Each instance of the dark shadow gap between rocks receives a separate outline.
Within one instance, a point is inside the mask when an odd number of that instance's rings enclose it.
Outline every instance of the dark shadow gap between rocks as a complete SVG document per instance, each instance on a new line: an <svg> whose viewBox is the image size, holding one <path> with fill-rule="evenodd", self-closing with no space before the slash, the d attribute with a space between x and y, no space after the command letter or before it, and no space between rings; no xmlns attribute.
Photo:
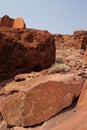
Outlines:
<svg viewBox="0 0 87 130"><path fill-rule="evenodd" d="M0 111L0 121L4 120L3 119L3 117Z"/></svg>
<svg viewBox="0 0 87 130"><path fill-rule="evenodd" d="M34 72L38 72L42 70L42 68L38 65L36 65L33 69Z"/></svg>

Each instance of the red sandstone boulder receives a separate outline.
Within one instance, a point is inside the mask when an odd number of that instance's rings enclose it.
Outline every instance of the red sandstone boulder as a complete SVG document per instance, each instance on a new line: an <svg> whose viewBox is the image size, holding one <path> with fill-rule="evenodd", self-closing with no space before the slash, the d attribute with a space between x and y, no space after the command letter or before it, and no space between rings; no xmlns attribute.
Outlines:
<svg viewBox="0 0 87 130"><path fill-rule="evenodd" d="M26 78L27 74L23 74L15 76L14 81L13 81L9 83L5 85L7 86L3 85L5 86L1 89L0 94L0 95L4 95L2 94L7 95L8 95L12 92L15 92L18 91L16 92L23 91L25 88L26 90L30 87L34 87L42 83L44 83L50 81L59 81L57 82L71 81L75 79L75 75L73 74L57 74L43 75L45 76L39 75L39 76L38 78L36 74L36 77L35 74L30 73L29 72L28 77L27 76Z"/></svg>
<svg viewBox="0 0 87 130"><path fill-rule="evenodd" d="M82 91L79 99L77 104L76 111L74 115L75 116L73 116L69 119L68 119L62 123L58 125L51 129L49 130L86 130L87 128L87 80L86 80L82 89Z"/></svg>
<svg viewBox="0 0 87 130"><path fill-rule="evenodd" d="M55 44L57 49L61 47L67 47L70 48L68 47L73 47L77 49L82 49L86 50L87 44L87 31L82 30L78 30L74 32L73 35L67 35L55 34L54 36Z"/></svg>
<svg viewBox="0 0 87 130"><path fill-rule="evenodd" d="M58 125L51 129L49 130L87 130L87 108L84 109L80 111L70 118L62 123Z"/></svg>
<svg viewBox="0 0 87 130"><path fill-rule="evenodd" d="M61 34L55 34L54 36L53 34L55 43L56 49L58 49L60 45L61 47L63 43L63 38Z"/></svg>
<svg viewBox="0 0 87 130"><path fill-rule="evenodd" d="M73 34L76 36L81 35L87 35L87 31L83 30L76 30L76 32L75 30Z"/></svg>
<svg viewBox="0 0 87 130"><path fill-rule="evenodd" d="M43 31L30 29L18 29L4 28L0 28L0 64L0 80L5 79L7 79L13 75L15 75L21 73L35 71L39 71L43 69L45 69L49 67L54 63L55 59L55 48L53 36L48 32L47 31Z"/></svg>
<svg viewBox="0 0 87 130"><path fill-rule="evenodd" d="M0 27L4 27L13 28L26 28L26 26L24 20L22 18L18 18L14 19L9 17L9 16L6 15L0 18Z"/></svg>
<svg viewBox="0 0 87 130"><path fill-rule="evenodd" d="M64 46L69 47L73 47L74 43L73 39L73 35L63 35L63 42Z"/></svg>
<svg viewBox="0 0 87 130"><path fill-rule="evenodd" d="M87 42L87 31L79 30L80 31L75 31L74 34L74 44L75 48L78 48L86 50Z"/></svg>
<svg viewBox="0 0 87 130"><path fill-rule="evenodd" d="M25 28L25 24L23 19L21 18L16 18L14 21L13 28Z"/></svg>
<svg viewBox="0 0 87 130"><path fill-rule="evenodd" d="M56 34L55 33L54 38L56 49L67 47L73 47L74 44L73 35L69 35L65 34L67 35Z"/></svg>
<svg viewBox="0 0 87 130"><path fill-rule="evenodd" d="M40 123L47 120L53 116L64 108L69 106L72 103L73 99L77 98L80 94L81 90L83 86L84 81L83 80L73 81L69 81L69 79L67 84L67 82L58 82L58 75L52 75L54 76L49 76L51 77L47 79L47 76L42 78L42 81L39 81L40 77L38 78L32 79L27 81L17 82L10 84L7 85L8 88L11 86L14 88L7 89L5 88L2 94L0 92L1 97L5 95L5 97L3 98L1 98L0 105L0 111L7 124L14 126L14 125L21 126L32 126ZM7 90L9 91L6 95L6 92ZM65 79L63 80L65 81ZM15 85L12 85L13 84Z"/></svg>
<svg viewBox="0 0 87 130"><path fill-rule="evenodd" d="M83 87L79 100L77 106L77 110L80 110L84 108L85 106L87 109L87 80L86 80Z"/></svg>
<svg viewBox="0 0 87 130"><path fill-rule="evenodd" d="M0 26L3 27L7 27L11 28L13 26L14 20L15 19L10 18L10 17L6 15L2 17L0 21Z"/></svg>

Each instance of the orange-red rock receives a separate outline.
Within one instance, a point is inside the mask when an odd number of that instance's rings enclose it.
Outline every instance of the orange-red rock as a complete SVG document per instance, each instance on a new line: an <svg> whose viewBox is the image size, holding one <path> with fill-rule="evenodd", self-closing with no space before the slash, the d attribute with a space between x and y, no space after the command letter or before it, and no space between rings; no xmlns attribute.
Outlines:
<svg viewBox="0 0 87 130"><path fill-rule="evenodd" d="M11 130L29 130L29 129L21 127L15 127Z"/></svg>
<svg viewBox="0 0 87 130"><path fill-rule="evenodd" d="M81 35L87 35L87 31L83 30L76 30L76 32L75 30L73 34L76 36Z"/></svg>
<svg viewBox="0 0 87 130"><path fill-rule="evenodd" d="M7 130L7 125L5 121L2 121L0 124L0 130Z"/></svg>
<svg viewBox="0 0 87 130"><path fill-rule="evenodd" d="M86 130L87 128L87 80L86 80L82 89L81 94L76 107L76 111L74 115L75 116L73 116L69 119L58 125L51 129L49 130Z"/></svg>
<svg viewBox="0 0 87 130"><path fill-rule="evenodd" d="M23 19L21 18L16 18L14 21L13 28L25 28L25 24Z"/></svg>
<svg viewBox="0 0 87 130"><path fill-rule="evenodd" d="M75 31L74 34L74 44L75 48L78 48L86 50L87 42L87 31L79 30L80 31Z"/></svg>
<svg viewBox="0 0 87 130"><path fill-rule="evenodd" d="M82 49L86 50L87 42L87 31L82 30L78 30L74 32L73 35L69 35L65 34L67 35L55 34L54 36L55 44L57 49L60 47L66 47L64 46L69 47L73 47L77 49L80 48L78 49Z"/></svg>
<svg viewBox="0 0 87 130"><path fill-rule="evenodd" d="M10 17L6 15L2 17L1 16L0 25L2 27L7 27L11 28L13 26L14 20L15 19L10 18Z"/></svg>
<svg viewBox="0 0 87 130"><path fill-rule="evenodd" d="M73 47L74 45L74 40L72 39L74 39L73 36L74 35L66 35L68 34L64 35L60 34L55 34L54 37L55 45L57 49L62 48L66 46L67 47Z"/></svg>
<svg viewBox="0 0 87 130"><path fill-rule="evenodd" d="M54 38L56 49L58 49L61 44L62 47L63 42L63 38L61 34L57 34L53 35L54 37Z"/></svg>
<svg viewBox="0 0 87 130"><path fill-rule="evenodd" d="M27 78L26 75L28 74L25 74L21 75L23 74L15 76L14 81L11 82L5 85L4 86L1 90L0 93L0 95L4 95L2 94L7 95L8 95L12 92L15 91L19 91L17 92L22 91L25 89L28 89L30 87L34 87L42 83L44 83L50 81L55 81L62 82L67 81L67 82L71 81L75 79L75 75L73 74L57 74L43 75L45 76L40 75L39 77L36 76L31 73L29 73ZM22 80L23 79L25 80Z"/></svg>
<svg viewBox="0 0 87 130"><path fill-rule="evenodd" d="M73 47L74 45L73 35L63 35L63 42L64 46L69 47Z"/></svg>
<svg viewBox="0 0 87 130"><path fill-rule="evenodd" d="M83 87L80 97L78 101L77 108L77 110L80 110L84 108L85 106L87 109L87 80L86 80Z"/></svg>
<svg viewBox="0 0 87 130"><path fill-rule="evenodd" d="M38 79L36 77L37 82L35 86L33 83L34 83L34 78L33 80L25 81L19 83L15 83L13 88L18 88L19 85L21 88L21 92L20 89L14 91L14 89L9 92L7 96L2 99L1 98L0 107L0 111L7 124L12 125L26 126L30 126L35 125L47 120L53 116L58 112L62 110L63 108L67 107L72 103L73 99L77 98L80 94L81 90L83 86L84 81L82 80L74 81L62 82L58 82L58 78L56 76L55 80L52 80L52 76L47 82L43 81L41 81L43 82L38 84ZM45 78L44 80L46 80Z"/></svg>
<svg viewBox="0 0 87 130"><path fill-rule="evenodd" d="M11 18L7 15L6 15L0 18L0 27L14 28L26 28L25 22L24 22L23 18L17 18L15 19Z"/></svg>
<svg viewBox="0 0 87 130"><path fill-rule="evenodd" d="M54 39L52 35L49 32L45 31L36 30L30 29L18 29L4 28L0 28L0 64L0 80L5 79L17 74L26 72L35 71L39 71L43 69L45 69L49 67L54 63L55 59L55 50Z"/></svg>
<svg viewBox="0 0 87 130"><path fill-rule="evenodd" d="M82 110L77 113L69 119L58 125L51 129L49 130L87 130L87 108L86 108Z"/></svg>
<svg viewBox="0 0 87 130"><path fill-rule="evenodd" d="M84 62L87 63L87 50L84 54L83 59Z"/></svg>

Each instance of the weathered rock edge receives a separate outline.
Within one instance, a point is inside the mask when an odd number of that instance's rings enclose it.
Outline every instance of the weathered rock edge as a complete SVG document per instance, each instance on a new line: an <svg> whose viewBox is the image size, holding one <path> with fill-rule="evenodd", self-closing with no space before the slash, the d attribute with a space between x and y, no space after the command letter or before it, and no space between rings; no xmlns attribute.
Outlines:
<svg viewBox="0 0 87 130"><path fill-rule="evenodd" d="M55 48L54 39L52 35L47 31L36 30L30 29L18 29L4 28L0 28L0 80L4 80L5 79L10 78L14 75L21 74L19 73L24 73L34 71L39 71L50 67L55 61Z"/></svg>
<svg viewBox="0 0 87 130"><path fill-rule="evenodd" d="M4 119L7 123L8 125L13 126L32 126L43 122L47 120L56 114L64 108L70 106L70 105L74 99L78 97L80 95L84 82L84 80L80 80L73 81L66 83L54 81L50 81L43 83L40 84L34 87L31 87L22 91L13 93L12 95L8 95L8 96L1 99L0 104L0 111Z"/></svg>

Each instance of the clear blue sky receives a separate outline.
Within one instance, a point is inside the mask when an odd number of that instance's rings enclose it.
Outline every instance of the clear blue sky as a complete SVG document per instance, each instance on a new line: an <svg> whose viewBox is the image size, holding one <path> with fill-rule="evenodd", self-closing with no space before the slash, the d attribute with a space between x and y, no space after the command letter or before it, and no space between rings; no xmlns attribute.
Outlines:
<svg viewBox="0 0 87 130"><path fill-rule="evenodd" d="M87 0L0 0L0 15L1 17L6 14L13 18L19 17L23 17L25 21L27 27L30 28L34 28L43 30L47 30L52 33L71 34L72 34L74 30L87 30Z"/></svg>

